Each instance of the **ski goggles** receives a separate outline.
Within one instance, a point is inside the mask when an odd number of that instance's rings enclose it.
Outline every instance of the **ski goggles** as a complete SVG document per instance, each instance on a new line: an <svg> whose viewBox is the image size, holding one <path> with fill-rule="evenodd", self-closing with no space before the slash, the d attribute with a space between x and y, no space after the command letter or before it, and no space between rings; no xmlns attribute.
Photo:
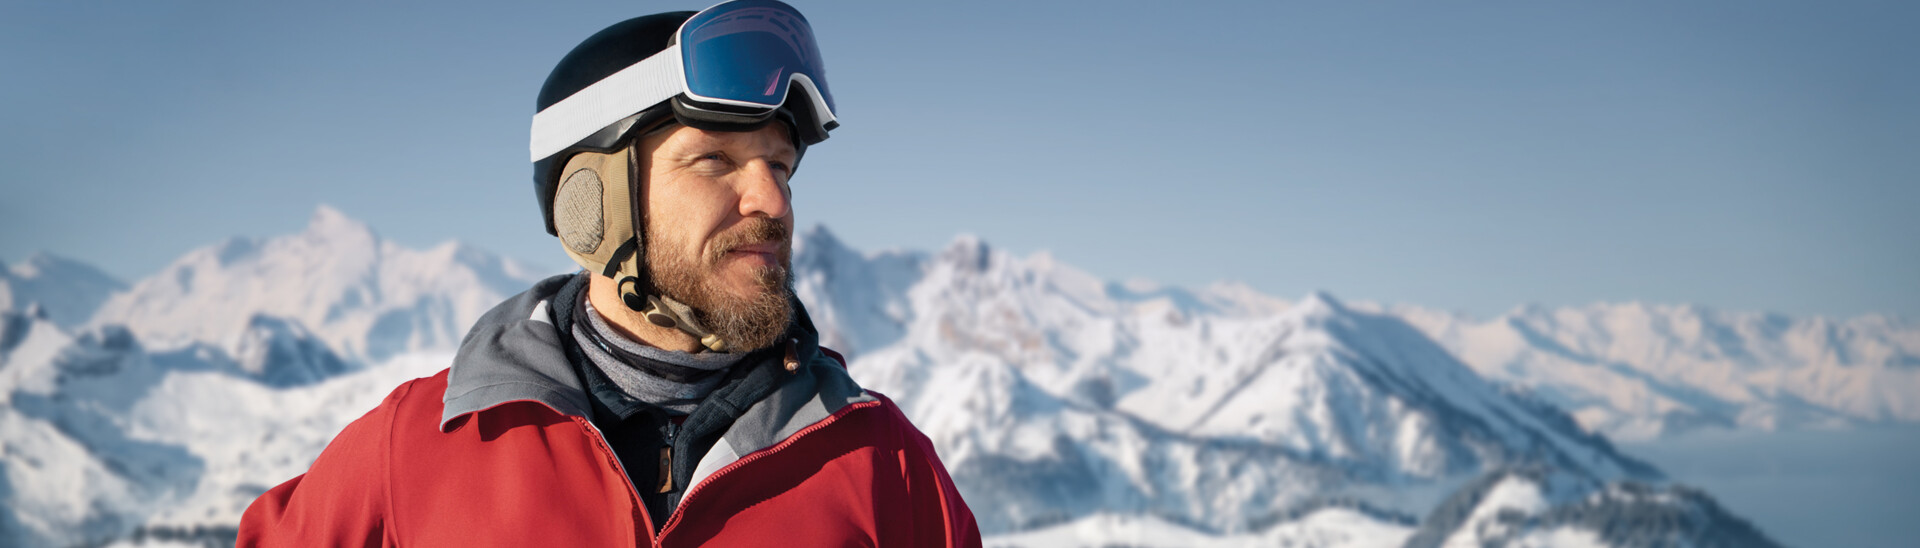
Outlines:
<svg viewBox="0 0 1920 548"><path fill-rule="evenodd" d="M794 134L809 145L825 139L828 131L838 126L817 43L807 20L795 8L776 0L737 0L719 4L697 13L680 26L671 45L664 50L611 75L538 112L533 118L530 154L535 162L571 147L613 125L625 123L635 114L672 99L676 115L719 125L764 122L783 106L793 114ZM789 106L788 101L796 88L805 96Z"/></svg>

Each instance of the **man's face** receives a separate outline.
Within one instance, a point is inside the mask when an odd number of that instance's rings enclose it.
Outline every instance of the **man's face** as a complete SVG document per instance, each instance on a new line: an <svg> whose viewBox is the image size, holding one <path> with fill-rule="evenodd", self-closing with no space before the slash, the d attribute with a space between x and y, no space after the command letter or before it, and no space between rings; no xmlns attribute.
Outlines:
<svg viewBox="0 0 1920 548"><path fill-rule="evenodd" d="M661 293L699 309L699 323L727 340L732 350L752 350L777 343L792 313L789 303L791 236L794 225L788 182L797 155L784 125L775 123L752 132L710 132L680 125L640 140L637 153L646 174L641 187L645 209L646 261L654 284Z"/></svg>

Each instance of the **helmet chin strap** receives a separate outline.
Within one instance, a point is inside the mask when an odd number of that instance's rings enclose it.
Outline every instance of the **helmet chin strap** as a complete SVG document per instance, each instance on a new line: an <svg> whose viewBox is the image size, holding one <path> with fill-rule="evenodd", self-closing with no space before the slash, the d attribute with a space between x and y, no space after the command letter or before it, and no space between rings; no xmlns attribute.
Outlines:
<svg viewBox="0 0 1920 548"><path fill-rule="evenodd" d="M662 327L676 328L697 338L702 345L714 352L727 352L727 342L718 335L708 331L696 321L692 308L671 298L651 294L648 298L649 308L641 312L649 322Z"/></svg>
<svg viewBox="0 0 1920 548"><path fill-rule="evenodd" d="M623 260L618 260L619 269L611 275L620 290L620 304L626 304L627 309L636 311L650 323L671 329L678 329L714 352L729 352L726 340L702 325L690 306L663 294L641 294L641 272L639 242L641 235L640 227L646 227L639 212L639 186L636 181L641 181L639 170L639 154L630 154L628 158L629 180L636 184L630 190L636 198L630 202L634 215L634 245Z"/></svg>
<svg viewBox="0 0 1920 548"><path fill-rule="evenodd" d="M677 329L694 337L703 347L715 352L727 352L727 343L723 338L700 325L692 307L664 295L641 294L640 271L640 254L637 250L621 261L615 277L621 300L625 306L641 314L648 322L660 327Z"/></svg>

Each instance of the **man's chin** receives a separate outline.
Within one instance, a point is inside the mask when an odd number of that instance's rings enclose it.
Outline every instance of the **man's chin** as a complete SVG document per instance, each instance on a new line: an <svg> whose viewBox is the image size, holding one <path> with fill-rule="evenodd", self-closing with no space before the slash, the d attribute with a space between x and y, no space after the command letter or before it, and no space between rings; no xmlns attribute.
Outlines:
<svg viewBox="0 0 1920 548"><path fill-rule="evenodd" d="M719 300L702 307L707 328L714 331L728 341L734 352L754 350L775 344L793 315L786 284L782 281L768 283L763 279L755 279L756 275L770 274L763 271L745 275L716 277L707 289L709 296ZM784 275L784 269L774 269L771 273L777 281Z"/></svg>
<svg viewBox="0 0 1920 548"><path fill-rule="evenodd" d="M782 285L779 281L785 277L785 270L778 267L761 267L729 261L717 265L704 276L704 292L712 298L718 298L737 303L750 302L759 299L772 292L779 291Z"/></svg>
<svg viewBox="0 0 1920 548"><path fill-rule="evenodd" d="M719 281L722 286L737 296L748 296L750 288L755 293L768 286L776 285L786 274L786 269L776 261L768 262L756 256L744 257L733 256L716 264L711 271L711 279Z"/></svg>
<svg viewBox="0 0 1920 548"><path fill-rule="evenodd" d="M742 279L731 281L718 289L731 301L737 303L743 303L756 302L774 296L781 290L777 287L770 287L763 285L756 280Z"/></svg>

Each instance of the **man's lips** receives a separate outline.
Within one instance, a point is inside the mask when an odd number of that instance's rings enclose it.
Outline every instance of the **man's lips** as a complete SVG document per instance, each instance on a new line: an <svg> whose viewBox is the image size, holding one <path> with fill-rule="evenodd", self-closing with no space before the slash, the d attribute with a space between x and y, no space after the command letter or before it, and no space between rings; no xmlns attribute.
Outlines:
<svg viewBox="0 0 1920 548"><path fill-rule="evenodd" d="M761 242L763 243L750 244L738 246L729 250L729 253L746 253L771 255L777 253L780 247L779 242Z"/></svg>
<svg viewBox="0 0 1920 548"><path fill-rule="evenodd" d="M725 254L728 257L765 265L773 265L777 263L777 256L782 246L777 242L763 242L761 243L742 245L734 247Z"/></svg>

